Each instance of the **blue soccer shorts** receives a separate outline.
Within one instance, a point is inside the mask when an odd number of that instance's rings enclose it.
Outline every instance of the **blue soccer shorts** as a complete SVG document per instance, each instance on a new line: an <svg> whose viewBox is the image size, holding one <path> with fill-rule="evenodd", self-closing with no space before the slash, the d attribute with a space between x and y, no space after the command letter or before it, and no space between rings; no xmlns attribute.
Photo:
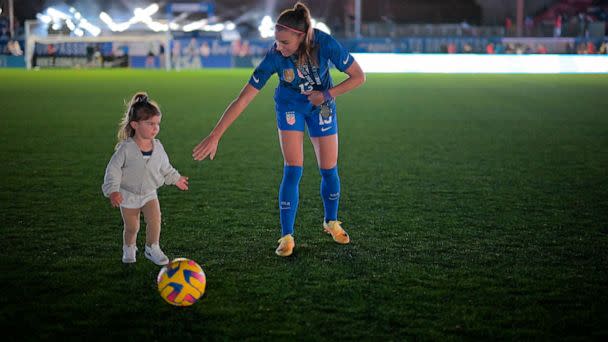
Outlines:
<svg viewBox="0 0 608 342"><path fill-rule="evenodd" d="M291 131L299 131L304 132L307 125L310 137L319 137L332 135L338 133L337 124L337 118L335 100L326 104L319 106L314 106L309 103L305 105L295 105L292 103L281 104L277 103L276 108L276 113L277 125L280 130Z"/></svg>

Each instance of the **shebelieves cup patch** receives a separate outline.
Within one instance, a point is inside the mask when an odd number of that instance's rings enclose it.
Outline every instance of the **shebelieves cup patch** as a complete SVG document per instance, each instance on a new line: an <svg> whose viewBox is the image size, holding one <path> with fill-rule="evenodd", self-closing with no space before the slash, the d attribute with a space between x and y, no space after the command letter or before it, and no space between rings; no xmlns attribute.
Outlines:
<svg viewBox="0 0 608 342"><path fill-rule="evenodd" d="M325 103L321 105L320 110L320 115L325 119L329 118L332 114L332 108L326 103Z"/></svg>

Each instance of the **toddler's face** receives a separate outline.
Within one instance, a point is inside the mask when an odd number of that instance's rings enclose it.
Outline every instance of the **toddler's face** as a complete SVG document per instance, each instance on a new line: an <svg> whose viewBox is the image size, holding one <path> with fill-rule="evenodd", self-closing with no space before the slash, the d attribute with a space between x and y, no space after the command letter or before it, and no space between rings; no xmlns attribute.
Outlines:
<svg viewBox="0 0 608 342"><path fill-rule="evenodd" d="M161 117L160 115L156 115L144 120L137 122L132 122L133 126L132 126L135 130L135 134L144 139L154 139L160 130L160 125Z"/></svg>

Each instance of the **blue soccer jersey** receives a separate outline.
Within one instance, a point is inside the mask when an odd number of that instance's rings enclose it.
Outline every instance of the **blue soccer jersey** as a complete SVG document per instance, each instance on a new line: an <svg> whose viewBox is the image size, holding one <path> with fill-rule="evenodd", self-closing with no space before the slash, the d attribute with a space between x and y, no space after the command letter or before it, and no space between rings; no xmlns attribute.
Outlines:
<svg viewBox="0 0 608 342"><path fill-rule="evenodd" d="M353 57L330 35L316 29L314 29L314 43L318 65L309 64L305 66L297 66L297 56L284 57L280 52L276 50L276 45L269 50L263 60L254 71L249 81L250 85L259 90L263 87L274 73L278 74L280 82L275 91L274 100L275 98L278 125L280 130L304 130L304 122L309 128L310 136L323 136L337 133L335 102L331 101L320 106L313 106L304 93L314 90L321 91L331 88L333 84L329 71L332 63L339 70L343 72L349 68L354 61Z"/></svg>

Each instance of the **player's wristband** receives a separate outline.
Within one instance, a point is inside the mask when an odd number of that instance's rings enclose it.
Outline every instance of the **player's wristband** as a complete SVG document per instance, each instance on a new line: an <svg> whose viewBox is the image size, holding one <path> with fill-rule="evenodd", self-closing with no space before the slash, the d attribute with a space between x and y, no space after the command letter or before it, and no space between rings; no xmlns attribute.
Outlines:
<svg viewBox="0 0 608 342"><path fill-rule="evenodd" d="M327 102L333 100L333 98L330 93L329 90L330 89L327 89L323 91L323 94L325 102Z"/></svg>

